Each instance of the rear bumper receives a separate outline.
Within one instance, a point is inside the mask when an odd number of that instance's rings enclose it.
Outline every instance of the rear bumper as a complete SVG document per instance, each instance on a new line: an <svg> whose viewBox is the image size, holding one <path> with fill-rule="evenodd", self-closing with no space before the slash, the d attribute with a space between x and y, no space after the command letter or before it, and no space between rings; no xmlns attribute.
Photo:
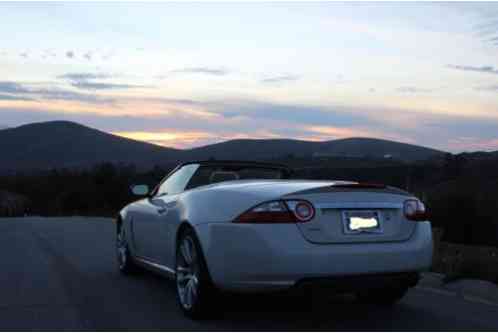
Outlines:
<svg viewBox="0 0 498 333"><path fill-rule="evenodd" d="M215 285L224 290L241 291L260 291L285 289L298 284L345 280L360 279L359 285L365 284L367 280L374 284L388 280L402 281L406 275L388 275L392 273L417 272L426 270L431 266L433 248L430 222L419 222L408 241L395 242L351 244L314 244L306 241L295 225L247 225L228 223L211 223L195 226L206 258L211 277ZM389 279L381 278L389 276Z"/></svg>

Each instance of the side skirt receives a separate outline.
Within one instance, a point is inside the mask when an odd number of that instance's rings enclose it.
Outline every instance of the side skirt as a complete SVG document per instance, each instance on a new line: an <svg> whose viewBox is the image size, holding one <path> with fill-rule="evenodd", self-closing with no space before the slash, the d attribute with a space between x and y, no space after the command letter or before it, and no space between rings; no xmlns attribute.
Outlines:
<svg viewBox="0 0 498 333"><path fill-rule="evenodd" d="M162 265L156 263L141 257L136 257L137 256L133 257L133 259L137 264L147 269L157 273L168 278L173 279L174 279L176 274L174 270L166 266Z"/></svg>

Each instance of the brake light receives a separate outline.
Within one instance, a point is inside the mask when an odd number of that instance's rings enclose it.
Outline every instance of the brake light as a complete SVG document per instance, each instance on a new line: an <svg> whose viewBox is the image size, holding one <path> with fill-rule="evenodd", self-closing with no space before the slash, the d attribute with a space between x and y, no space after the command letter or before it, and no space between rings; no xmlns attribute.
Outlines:
<svg viewBox="0 0 498 333"><path fill-rule="evenodd" d="M249 210L237 217L234 221L236 223L262 223L266 224L277 223L303 223L312 219L316 213L311 203L303 200L291 200L287 201L279 200L277 201L272 201L263 203Z"/></svg>
<svg viewBox="0 0 498 333"><path fill-rule="evenodd" d="M409 199L404 202L404 213L405 217L409 220L416 221L423 221L427 220L427 213L425 207L425 206L420 200L414 199Z"/></svg>

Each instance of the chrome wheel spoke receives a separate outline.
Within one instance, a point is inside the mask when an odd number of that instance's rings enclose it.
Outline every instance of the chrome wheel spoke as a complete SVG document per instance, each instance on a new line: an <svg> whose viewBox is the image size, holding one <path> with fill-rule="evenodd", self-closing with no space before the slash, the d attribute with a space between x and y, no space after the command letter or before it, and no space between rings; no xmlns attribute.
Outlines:
<svg viewBox="0 0 498 333"><path fill-rule="evenodd" d="M191 307L192 305L192 297L191 286L190 281L189 281L186 286L185 290L186 302L185 302L187 307Z"/></svg>
<svg viewBox="0 0 498 333"><path fill-rule="evenodd" d="M178 295L182 306L186 309L190 309L196 304L199 293L199 281L197 277L199 271L196 248L192 238L187 237L182 240L178 248L176 272L176 282Z"/></svg>
<svg viewBox="0 0 498 333"><path fill-rule="evenodd" d="M188 267L178 266L177 269L177 271L183 274L185 273L189 273L190 272L190 268Z"/></svg>
<svg viewBox="0 0 498 333"><path fill-rule="evenodd" d="M180 283L184 283L186 280L188 284L188 282L191 278L191 275L187 274L179 274L177 278L178 282Z"/></svg>

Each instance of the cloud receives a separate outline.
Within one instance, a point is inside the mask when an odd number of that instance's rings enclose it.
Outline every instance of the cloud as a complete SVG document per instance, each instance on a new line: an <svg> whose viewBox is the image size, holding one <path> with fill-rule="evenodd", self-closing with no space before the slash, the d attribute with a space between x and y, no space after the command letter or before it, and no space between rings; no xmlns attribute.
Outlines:
<svg viewBox="0 0 498 333"><path fill-rule="evenodd" d="M414 143L444 150L458 151L461 147L453 144L451 139L462 136L475 137L477 142L485 143L496 137L498 130L498 121L494 118L479 116L468 116L428 113L417 110L397 109L378 107L348 107L331 105L326 107L319 107L311 105L299 105L273 104L247 100L231 104L221 101L219 105L207 105L206 108L212 112L216 112L227 118L233 117L249 128L253 123L255 128L266 129L275 134L292 138L328 140L340 136L371 136L382 138ZM488 150L497 150L498 146L488 145ZM321 130L326 127L328 132ZM327 133L331 135L327 139Z"/></svg>
<svg viewBox="0 0 498 333"><path fill-rule="evenodd" d="M57 76L58 79L68 80L71 86L83 90L90 90L94 91L99 90L127 89L136 88L144 88L145 86L140 85L124 84L118 83L96 82L95 80L109 79L117 75L113 75L104 73L84 73L80 72L78 73L68 73L61 75Z"/></svg>
<svg viewBox="0 0 498 333"><path fill-rule="evenodd" d="M498 84L496 85L484 86L480 87L476 87L475 90L480 91L497 92L498 92Z"/></svg>
<svg viewBox="0 0 498 333"><path fill-rule="evenodd" d="M73 82L70 84L74 87L84 90L105 90L122 89L143 88L147 86L140 85L122 84L110 83L106 83L87 81L80 81L78 82Z"/></svg>
<svg viewBox="0 0 498 333"><path fill-rule="evenodd" d="M71 59L75 57L75 53L72 51L67 51L65 54L66 57Z"/></svg>
<svg viewBox="0 0 498 333"><path fill-rule="evenodd" d="M498 146L498 139L485 139L483 140L478 137L459 137L449 140L450 144L454 147L454 149L460 152L467 151L485 151L496 150Z"/></svg>
<svg viewBox="0 0 498 333"><path fill-rule="evenodd" d="M433 91L429 89L427 89L419 88L411 86L404 86L396 88L396 91L402 93L409 93L413 94L420 93L429 93Z"/></svg>
<svg viewBox="0 0 498 333"><path fill-rule="evenodd" d="M107 97L103 97L92 94L84 94L64 89L56 88L45 88L43 89L36 89L32 90L32 93L39 96L41 98L50 100L54 100L75 101L96 104L112 104L115 100L112 98Z"/></svg>
<svg viewBox="0 0 498 333"><path fill-rule="evenodd" d="M84 94L56 87L47 87L43 88L35 87L31 87L27 85L16 82L8 81L0 81L0 93L2 93L3 98L0 99L7 100L20 100L31 101L39 99L75 101L90 103L97 103L99 104L104 103L106 104L114 102L112 98L105 98L91 94Z"/></svg>
<svg viewBox="0 0 498 333"><path fill-rule="evenodd" d="M467 71L484 73L493 74L497 74L498 76L498 68L494 68L493 66L472 66L452 65L447 65L448 68L450 68L463 71Z"/></svg>
<svg viewBox="0 0 498 333"><path fill-rule="evenodd" d="M67 79L73 81L84 81L98 79L105 79L113 77L112 75L103 73L91 73L78 72L74 73L68 73L61 75L57 76L58 79Z"/></svg>
<svg viewBox="0 0 498 333"><path fill-rule="evenodd" d="M204 144L206 140L212 141L213 140L219 138L216 133L212 133L203 131L186 131L173 128L164 128L164 129L153 131L120 131L112 132L112 134L128 138L135 140L144 141L168 147L183 148L187 148Z"/></svg>
<svg viewBox="0 0 498 333"><path fill-rule="evenodd" d="M216 76L224 76L229 74L229 70L222 68L200 67L188 67L186 68L178 69L170 71L169 73L173 73L198 74L202 74Z"/></svg>
<svg viewBox="0 0 498 333"><path fill-rule="evenodd" d="M0 81L0 92L2 93L15 94L29 93L31 91L19 83L18 83L10 81Z"/></svg>
<svg viewBox="0 0 498 333"><path fill-rule="evenodd" d="M498 130L497 118L473 115L462 116L446 114L432 114L418 110L413 110L379 107L348 107L336 105L320 106L305 104L300 105L269 103L251 99L241 100L192 100L161 98L127 97L115 97L115 102L104 107L77 107L48 103L32 106L27 103L25 108L0 105L0 119L9 119L10 126L37 121L60 119L75 121L110 132L138 135L144 139L169 146L197 146L234 138L289 138L322 141L345 137L373 137L408 142L450 151L460 151L466 147L482 147L487 150L498 150L496 143L496 134ZM48 97L69 99L74 97L63 91L59 97L53 89L45 92ZM170 132L175 133L178 141L165 134ZM74 98L80 99L84 96L94 96L85 94L76 94ZM464 142L459 138L473 138ZM138 106L144 112L136 112ZM199 117L201 113L210 116ZM64 107L72 107L68 112Z"/></svg>
<svg viewBox="0 0 498 333"><path fill-rule="evenodd" d="M31 101L32 99L27 97L11 95L4 94L0 94L0 101Z"/></svg>
<svg viewBox="0 0 498 333"><path fill-rule="evenodd" d="M474 2L473 4L465 4L469 7L475 11L479 16L477 17L478 21L477 23L473 25L473 30L476 35L484 42L489 43L494 46L498 46L498 6L495 6L495 3L487 2L483 2L478 4L478 2ZM460 6L463 6L463 3L459 3Z"/></svg>
<svg viewBox="0 0 498 333"><path fill-rule="evenodd" d="M148 97L147 100L148 102L169 104L187 106L195 106L204 107L210 104L209 102L205 102L193 99L172 98L158 97Z"/></svg>
<svg viewBox="0 0 498 333"><path fill-rule="evenodd" d="M337 111L332 108L322 107L310 105L293 105L272 103L246 100L240 100L231 102L220 102L206 103L205 107L212 112L217 113L227 118L257 119L260 121L265 120L269 120L294 123L303 123L319 125L328 124L338 126L349 126L360 123L365 120L365 116L357 113L344 110Z"/></svg>
<svg viewBox="0 0 498 333"><path fill-rule="evenodd" d="M89 61L93 60L92 59L92 52L88 52L84 54L83 57Z"/></svg>
<svg viewBox="0 0 498 333"><path fill-rule="evenodd" d="M300 79L300 77L296 75L281 75L279 76L268 77L266 78L261 80L262 83L277 83L290 82L295 81Z"/></svg>
<svg viewBox="0 0 498 333"><path fill-rule="evenodd" d="M42 57L44 59L46 59L50 57L56 57L56 53L52 50L51 49L48 49L44 50Z"/></svg>
<svg viewBox="0 0 498 333"><path fill-rule="evenodd" d="M494 18L492 18L474 26L474 28L478 34L483 35L481 36L491 35L498 32L498 19Z"/></svg>

